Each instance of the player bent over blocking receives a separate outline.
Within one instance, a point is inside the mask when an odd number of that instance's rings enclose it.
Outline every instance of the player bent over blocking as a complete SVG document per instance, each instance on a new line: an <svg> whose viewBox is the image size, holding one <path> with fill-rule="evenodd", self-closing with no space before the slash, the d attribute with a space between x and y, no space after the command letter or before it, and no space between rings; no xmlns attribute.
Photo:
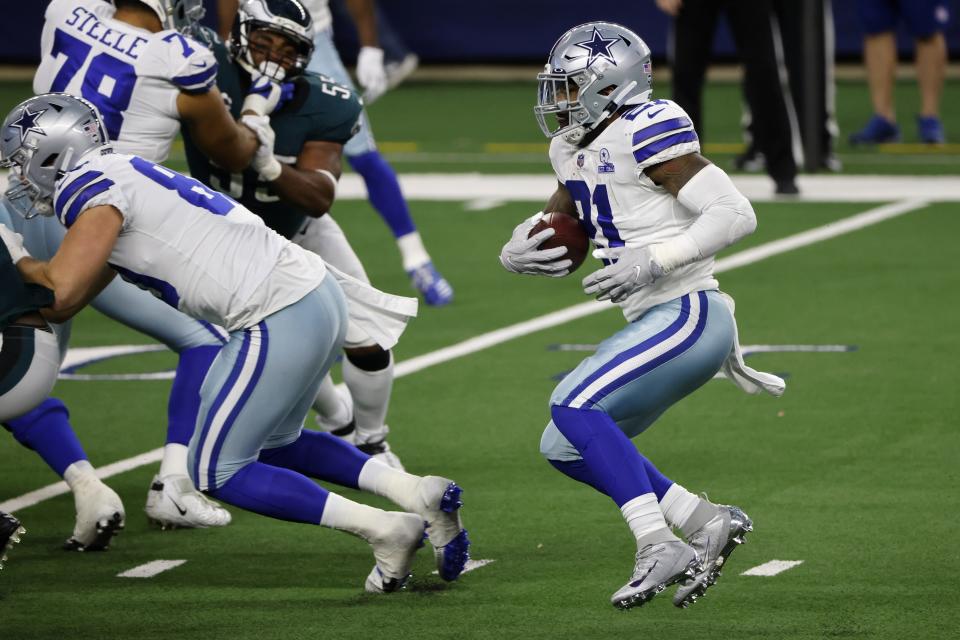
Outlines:
<svg viewBox="0 0 960 640"><path fill-rule="evenodd" d="M213 363L201 388L200 410L189 450L190 473L198 488L227 503L278 519L323 525L356 534L370 543L377 561L364 586L371 592L395 591L404 585L425 528L435 547L442 577L455 580L464 567L469 542L459 520L460 490L452 481L435 476L417 477L391 468L330 435L302 430L303 421L321 381L342 344L348 316L345 294L350 301L350 317L387 348L393 345L417 307L414 300L390 296L327 268L320 258L280 237L241 205L187 177L135 156L111 152L97 109L84 100L63 94L44 94L21 103L6 117L0 142L0 158L22 190L13 196L55 213L68 230L58 251L48 263L28 257L12 233L3 238L23 279L54 290L55 303L41 311L49 321L61 321L75 314L118 273L189 315L225 327L230 338ZM353 502L317 486L308 476L388 497L410 513L387 512ZM34 126L26 130L13 124L29 112Z"/></svg>
<svg viewBox="0 0 960 640"><path fill-rule="evenodd" d="M687 115L672 101L651 99L650 49L635 33L617 24L598 22L577 26L561 36L550 52L544 72L538 75L539 95L535 113L551 143L549 155L559 185L544 209L578 218L606 266L583 279L584 292L620 305L629 325L606 340L555 388L550 401L551 421L542 435L541 452L559 471L604 493L616 502L637 541L636 563L630 580L610 598L619 609L641 605L672 584L680 582L673 604L683 607L697 600L716 580L723 564L753 525L739 507L711 504L664 476L630 441L676 402L708 381L722 368L744 391L783 394L783 380L745 367L739 349L731 299L720 292L713 274L714 254L755 230L756 218L750 205L724 172L700 156L698 138ZM556 230L550 227L528 237L542 213L520 224L500 255L503 266L512 272L557 276L569 274L572 264L564 247L539 248ZM679 528L681 540L670 529Z"/></svg>

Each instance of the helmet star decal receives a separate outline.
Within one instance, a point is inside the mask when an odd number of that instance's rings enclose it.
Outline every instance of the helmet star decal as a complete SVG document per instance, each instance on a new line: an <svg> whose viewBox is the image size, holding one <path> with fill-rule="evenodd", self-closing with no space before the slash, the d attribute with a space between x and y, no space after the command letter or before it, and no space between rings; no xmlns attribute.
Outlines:
<svg viewBox="0 0 960 640"><path fill-rule="evenodd" d="M616 61L613 57L610 51L611 47L621 39L618 37L608 38L604 38L595 26L590 38L592 39L576 43L575 46L585 49L589 52L588 66L592 65L596 60L602 58L616 65Z"/></svg>
<svg viewBox="0 0 960 640"><path fill-rule="evenodd" d="M10 128L17 127L19 130L21 144L23 144L28 133L32 131L42 135L47 135L35 122L47 109L40 109L35 112L31 112L27 106L21 114L20 118L9 125Z"/></svg>

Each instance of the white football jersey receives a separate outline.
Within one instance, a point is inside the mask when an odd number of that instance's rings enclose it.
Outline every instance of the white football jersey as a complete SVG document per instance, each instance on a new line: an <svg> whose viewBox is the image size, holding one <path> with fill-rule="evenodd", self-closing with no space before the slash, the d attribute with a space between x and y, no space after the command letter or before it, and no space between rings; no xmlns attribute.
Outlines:
<svg viewBox="0 0 960 640"><path fill-rule="evenodd" d="M123 214L123 225L108 262L125 279L145 289L190 316L217 324L231 331L247 328L304 297L322 282L327 270L320 257L295 245L264 225L260 218L241 205L193 179L136 156L93 150L85 162L67 174L56 184L53 209L68 230L86 209L100 205L112 205Z"/></svg>
<svg viewBox="0 0 960 640"><path fill-rule="evenodd" d="M673 196L646 176L644 169L660 162L699 151L699 140L686 113L674 101L657 100L644 103L622 114L585 147L579 147L558 136L552 140L549 156L558 180L566 186L576 204L581 222L596 247L641 246L663 242L681 233L694 222L698 214L687 209ZM714 258L710 257L676 269L649 286L640 289L620 304L627 319L632 321L651 307L693 291L717 288L718 284L713 275Z"/></svg>
<svg viewBox="0 0 960 640"><path fill-rule="evenodd" d="M217 65L213 54L201 44L173 30L152 33L112 19L115 10L113 5L103 0L53 0L47 7L41 41L41 61L34 78L34 93L65 92L84 97L98 107L107 131L117 150L160 162L166 159L180 126L176 100L181 91L203 93L215 86Z"/></svg>
<svg viewBox="0 0 960 640"><path fill-rule="evenodd" d="M314 34L332 27L332 18L329 6L329 0L301 0L301 2L310 14L313 22Z"/></svg>

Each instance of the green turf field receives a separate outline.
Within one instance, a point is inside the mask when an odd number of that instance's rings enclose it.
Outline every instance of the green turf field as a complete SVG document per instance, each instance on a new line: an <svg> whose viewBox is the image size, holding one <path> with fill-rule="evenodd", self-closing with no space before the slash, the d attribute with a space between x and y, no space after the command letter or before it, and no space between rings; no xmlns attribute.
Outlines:
<svg viewBox="0 0 960 640"><path fill-rule="evenodd" d="M554 471L537 453L554 378L574 367L585 354L552 350L554 344L593 344L623 326L622 315L612 309L491 346L397 378L390 415L391 443L411 471L451 476L465 488L463 514L473 540L472 556L494 561L447 586L433 575L429 549L422 550L406 592L377 598L361 593L372 557L363 541L317 527L277 522L234 509L234 524L223 530L163 532L148 526L141 510L156 463L108 479L126 503L127 527L107 554L70 554L58 549L73 527L72 499L64 494L17 511L29 531L0 575L0 638L368 638L375 635L418 638L949 638L959 626L960 558L953 544L958 498L957 312L960 276L954 263L960 224L956 203L936 203L869 227L720 274L721 287L736 298L741 342L752 345L849 345L857 350L837 353L767 353L749 357L750 365L787 376L788 390L782 399L745 396L725 380L712 381L669 412L636 442L669 476L717 501L742 505L757 526L704 601L687 610L675 609L666 593L641 609L618 613L607 600L632 571L633 541L611 501ZM422 310L396 350L398 367L418 356L585 301L576 277L558 280L513 276L500 269L496 254L515 223L536 209L531 203L509 203L484 211L468 211L461 202L412 202L428 248L457 291L452 307ZM375 122L385 143L417 142L417 150L394 154L403 170L544 172L547 162L518 161L505 151L503 162L468 162L492 143L542 144L529 110L530 86L406 86L374 107ZM162 445L168 381L61 381L56 387L95 466L127 459ZM378 287L401 294L409 289L389 234L365 202L339 202L336 214ZM880 205L864 193L862 203L757 202L759 230L727 255L857 214ZM0 504L57 480L39 459L6 436L0 439ZM136 344L150 341L87 310L75 322L73 347ZM82 371L101 374L167 370L174 358L164 353L112 360ZM866 171L957 173L954 165L871 163L880 154L848 153L843 160ZM116 574L159 558L187 563L149 579L123 579ZM742 577L741 572L774 559L804 562L774 577ZM862 87L843 85L841 124L858 122L856 99L865 99ZM710 141L735 143L737 128L717 125ZM464 107L464 119L430 117L431 109ZM733 88L713 87L710 102L720 106ZM23 86L0 92L0 104L10 106ZM416 157L427 152L454 154L442 162ZM381 506L388 504L347 490L346 495ZM960 131L960 120L947 120L947 131Z"/></svg>

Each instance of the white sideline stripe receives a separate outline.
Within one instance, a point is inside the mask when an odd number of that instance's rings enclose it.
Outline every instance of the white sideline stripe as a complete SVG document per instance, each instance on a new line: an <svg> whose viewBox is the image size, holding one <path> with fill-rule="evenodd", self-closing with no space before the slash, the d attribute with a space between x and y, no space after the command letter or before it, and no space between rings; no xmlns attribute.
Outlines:
<svg viewBox="0 0 960 640"><path fill-rule="evenodd" d="M741 576L762 576L767 577L774 576L787 570L802 564L804 560L793 560L789 561L781 560L772 560L742 572Z"/></svg>
<svg viewBox="0 0 960 640"><path fill-rule="evenodd" d="M799 195L785 198L774 194L772 180L764 175L736 175L730 175L738 189L753 202L783 201L788 202L889 202L907 199L924 199L932 201L960 201L960 183L955 176L867 175L803 175L798 177ZM489 201L493 198L499 200L543 203L556 188L556 175L543 173L498 175L474 173L447 174L443 173L406 173L399 178L406 199L429 201ZM338 184L337 199L367 200L366 187L359 175L351 173L343 176Z"/></svg>
<svg viewBox="0 0 960 640"><path fill-rule="evenodd" d="M396 364L394 378L399 378L445 362L489 348L516 338L614 308L611 303L593 300L576 305L487 333ZM716 261L715 272L720 273L751 264L784 252L838 236L926 206L926 201L907 200L874 208L838 221L737 253ZM68 486L60 482L0 503L0 510L14 512L67 492ZM143 454L105 466L97 470L97 475L102 479L161 460L163 449L159 448ZM768 250L772 246L777 246L775 251Z"/></svg>
<svg viewBox="0 0 960 640"><path fill-rule="evenodd" d="M35 505L45 500L70 492L69 487L65 482L61 481L22 495L4 502L0 503L0 511L13 512ZM103 479L153 463L159 462L162 458L163 448L161 447L136 456L103 466L96 469L96 474L99 478Z"/></svg>
<svg viewBox="0 0 960 640"><path fill-rule="evenodd" d="M138 566L117 574L117 577L126 578L151 578L161 573L185 564L188 560L156 560Z"/></svg>
<svg viewBox="0 0 960 640"><path fill-rule="evenodd" d="M468 572L481 568L494 562L494 559L480 559L476 560L470 559L466 563L461 575ZM434 570L431 575L439 575L439 570Z"/></svg>

